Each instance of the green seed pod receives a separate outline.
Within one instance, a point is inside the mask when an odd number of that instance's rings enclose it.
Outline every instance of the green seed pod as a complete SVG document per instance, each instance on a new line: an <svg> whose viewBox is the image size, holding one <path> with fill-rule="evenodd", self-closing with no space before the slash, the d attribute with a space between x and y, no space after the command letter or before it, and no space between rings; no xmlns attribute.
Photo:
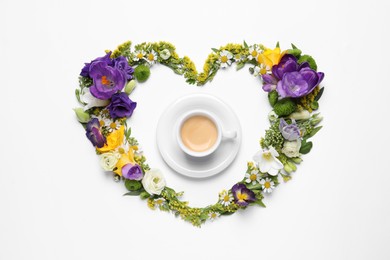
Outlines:
<svg viewBox="0 0 390 260"><path fill-rule="evenodd" d="M134 71L134 75L137 81L142 83L143 82L144 82L149 78L150 74L150 68L147 66L142 64L138 66L137 66Z"/></svg>
<svg viewBox="0 0 390 260"><path fill-rule="evenodd" d="M273 108L274 108L275 113L279 116L287 116L295 112L296 108L296 104L289 98L284 98L286 99L282 99L277 102L276 103Z"/></svg>

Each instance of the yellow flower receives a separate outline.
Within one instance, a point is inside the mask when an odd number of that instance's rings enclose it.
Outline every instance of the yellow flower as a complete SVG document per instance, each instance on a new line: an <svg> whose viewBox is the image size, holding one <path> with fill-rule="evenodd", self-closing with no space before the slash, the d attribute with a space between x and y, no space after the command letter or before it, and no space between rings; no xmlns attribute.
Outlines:
<svg viewBox="0 0 390 260"><path fill-rule="evenodd" d="M122 167L130 163L134 165L136 163L134 159L134 153L132 148L129 148L129 149L128 153L123 153L117 163L116 166L117 169L114 172L121 176L122 176Z"/></svg>
<svg viewBox="0 0 390 260"><path fill-rule="evenodd" d="M115 149L123 143L124 135L124 126L122 125L118 130L114 131L107 136L107 144L106 144L101 148L97 148L97 152L98 151L102 153L110 151Z"/></svg>
<svg viewBox="0 0 390 260"><path fill-rule="evenodd" d="M286 52L282 52L281 54L281 51L279 47L276 47L276 48L272 50L267 48L265 50L263 53L259 54L258 58L257 56L258 63L263 64L268 67L271 68L272 68L273 65L277 65L279 62L281 58L285 53Z"/></svg>

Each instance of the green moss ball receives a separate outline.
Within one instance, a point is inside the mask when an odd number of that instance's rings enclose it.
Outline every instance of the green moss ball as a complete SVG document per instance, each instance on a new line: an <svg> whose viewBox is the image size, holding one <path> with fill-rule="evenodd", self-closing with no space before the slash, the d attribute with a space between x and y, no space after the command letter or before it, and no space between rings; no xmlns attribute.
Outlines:
<svg viewBox="0 0 390 260"><path fill-rule="evenodd" d="M134 71L134 75L137 81L142 83L143 82L144 82L149 78L150 74L150 68L148 66L144 65L140 65L136 67Z"/></svg>

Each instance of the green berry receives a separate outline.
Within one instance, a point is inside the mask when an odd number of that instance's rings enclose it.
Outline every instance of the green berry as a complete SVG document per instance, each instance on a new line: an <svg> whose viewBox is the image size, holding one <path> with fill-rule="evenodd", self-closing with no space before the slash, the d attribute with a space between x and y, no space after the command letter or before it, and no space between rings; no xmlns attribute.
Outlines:
<svg viewBox="0 0 390 260"><path fill-rule="evenodd" d="M274 112L279 116L287 116L295 112L296 108L296 104L289 98L284 98L286 99L282 99L277 102L276 103L273 108L274 108Z"/></svg>
<svg viewBox="0 0 390 260"><path fill-rule="evenodd" d="M144 82L149 78L150 74L150 68L148 66L144 65L140 64L142 65L137 66L134 71L134 75L137 81L142 83L143 82Z"/></svg>

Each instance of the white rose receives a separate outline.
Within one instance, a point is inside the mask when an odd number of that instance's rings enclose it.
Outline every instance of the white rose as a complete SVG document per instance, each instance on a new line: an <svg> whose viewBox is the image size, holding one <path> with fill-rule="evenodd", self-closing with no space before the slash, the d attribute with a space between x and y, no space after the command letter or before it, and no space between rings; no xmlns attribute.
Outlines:
<svg viewBox="0 0 390 260"><path fill-rule="evenodd" d="M300 155L299 152L299 151L301 147L301 141L302 140L298 139L294 141L285 141L282 149L282 153L286 155L286 156L290 158L297 157Z"/></svg>
<svg viewBox="0 0 390 260"><path fill-rule="evenodd" d="M292 113L289 117L292 119L298 120L309 119L310 117L310 112L306 110L301 110L303 111L297 112Z"/></svg>
<svg viewBox="0 0 390 260"><path fill-rule="evenodd" d="M162 50L160 53L159 52L161 58L164 60L168 60L166 59L170 58L171 54L169 50L167 49Z"/></svg>
<svg viewBox="0 0 390 260"><path fill-rule="evenodd" d="M166 184L165 180L163 175L159 169L152 169L148 171L147 171L144 176L142 180L142 184L145 190L150 194L160 195L163 189L165 188Z"/></svg>
<svg viewBox="0 0 390 260"><path fill-rule="evenodd" d="M106 171L113 171L118 161L121 156L118 152L107 152L100 155L100 164L102 168Z"/></svg>

